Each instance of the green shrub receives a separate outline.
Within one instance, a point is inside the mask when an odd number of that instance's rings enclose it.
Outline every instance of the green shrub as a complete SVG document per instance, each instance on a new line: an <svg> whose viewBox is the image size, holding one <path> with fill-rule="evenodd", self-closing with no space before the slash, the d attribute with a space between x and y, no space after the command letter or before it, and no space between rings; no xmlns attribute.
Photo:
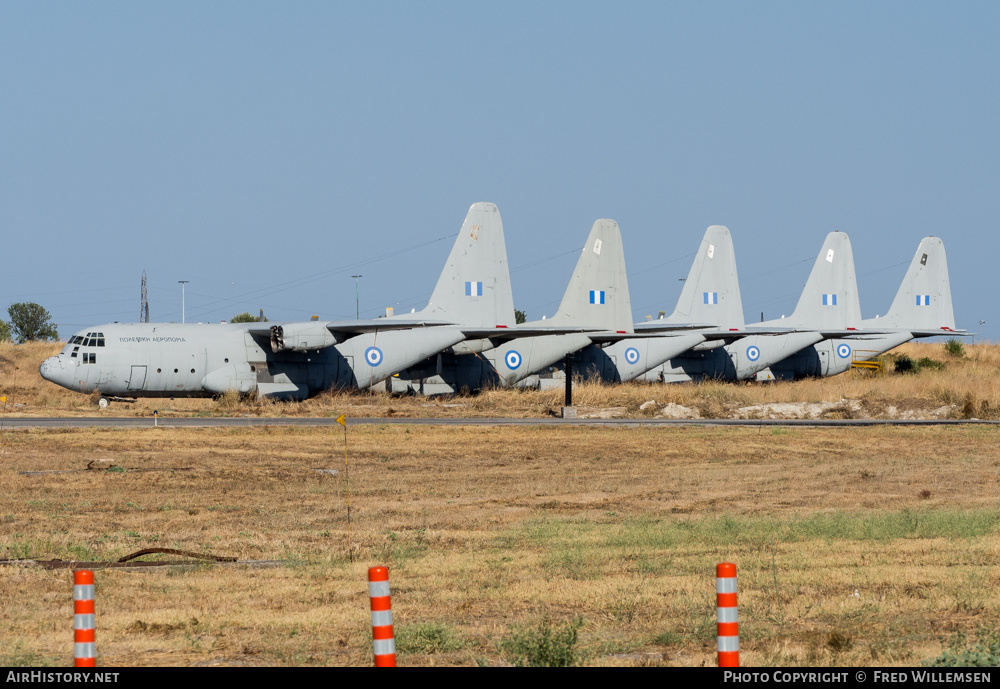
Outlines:
<svg viewBox="0 0 1000 689"><path fill-rule="evenodd" d="M916 361L919 369L920 370L926 369L937 370L944 370L946 367L946 363L932 359L928 357L923 357Z"/></svg>
<svg viewBox="0 0 1000 689"><path fill-rule="evenodd" d="M974 640L967 638L964 633L959 632L951 639L948 649L937 657L923 662L923 666L938 667L995 667L1000 666L1000 631L983 627L979 630Z"/></svg>
<svg viewBox="0 0 1000 689"><path fill-rule="evenodd" d="M890 357L894 364L894 369L896 373L905 374L918 374L922 369L942 370L946 367L944 363L927 357L923 357L919 359L915 359L905 354L901 354Z"/></svg>
<svg viewBox="0 0 1000 689"><path fill-rule="evenodd" d="M578 640L578 632L583 623L582 618L578 617L574 620L554 627L547 618L535 627L519 629L501 643L501 649L506 658L517 667L569 667L576 664L577 658L574 648Z"/></svg>
<svg viewBox="0 0 1000 689"><path fill-rule="evenodd" d="M914 359L907 355L903 354L894 357L894 371L899 374L915 373L919 372L919 365Z"/></svg>
<svg viewBox="0 0 1000 689"><path fill-rule="evenodd" d="M964 357L965 353L963 342L956 338L949 338L945 343L945 349L948 354L954 357Z"/></svg>

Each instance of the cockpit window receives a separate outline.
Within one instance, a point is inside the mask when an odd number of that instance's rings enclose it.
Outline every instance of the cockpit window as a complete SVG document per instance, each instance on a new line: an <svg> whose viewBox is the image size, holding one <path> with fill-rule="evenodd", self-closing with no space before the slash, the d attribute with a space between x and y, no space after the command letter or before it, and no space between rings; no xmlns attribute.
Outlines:
<svg viewBox="0 0 1000 689"><path fill-rule="evenodd" d="M78 335L74 336L69 340L68 344L97 347L105 347L105 338L103 333L90 332L83 336Z"/></svg>

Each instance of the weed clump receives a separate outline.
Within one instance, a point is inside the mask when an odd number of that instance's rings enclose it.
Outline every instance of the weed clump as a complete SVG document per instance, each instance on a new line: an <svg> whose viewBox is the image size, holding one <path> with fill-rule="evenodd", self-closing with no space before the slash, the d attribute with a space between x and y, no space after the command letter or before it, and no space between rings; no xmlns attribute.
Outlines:
<svg viewBox="0 0 1000 689"><path fill-rule="evenodd" d="M965 349L963 344L958 338L949 338L945 343L945 349L948 354L957 358L965 357Z"/></svg>
<svg viewBox="0 0 1000 689"><path fill-rule="evenodd" d="M555 626L546 618L537 626L517 630L502 642L501 650L510 662L517 667L570 667L576 665L577 657L575 649L578 639L578 633L583 624L582 618L578 617L571 621Z"/></svg>
<svg viewBox="0 0 1000 689"><path fill-rule="evenodd" d="M853 640L851 636L838 630L834 630L829 636L827 640L827 647L835 654L844 652L850 650L853 645Z"/></svg>
<svg viewBox="0 0 1000 689"><path fill-rule="evenodd" d="M448 652L460 650L464 647L464 642L450 625L437 622L429 622L415 625L400 625L396 632L396 643L399 651L405 653L423 653L427 654Z"/></svg>

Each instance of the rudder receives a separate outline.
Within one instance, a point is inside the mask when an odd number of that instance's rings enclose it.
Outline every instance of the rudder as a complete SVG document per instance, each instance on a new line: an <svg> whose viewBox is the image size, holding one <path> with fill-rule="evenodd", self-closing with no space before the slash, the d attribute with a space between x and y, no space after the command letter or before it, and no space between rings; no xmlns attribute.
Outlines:
<svg viewBox="0 0 1000 689"><path fill-rule="evenodd" d="M926 237L921 241L886 317L865 320L866 327L890 327L916 330L955 329L955 322L948 269L943 241L935 237Z"/></svg>
<svg viewBox="0 0 1000 689"><path fill-rule="evenodd" d="M491 203L478 202L471 206L427 306L419 313L423 317L446 320L466 326L491 327L498 325L515 325L513 299L502 222L497 206ZM406 318L413 318L414 314L407 314Z"/></svg>
<svg viewBox="0 0 1000 689"><path fill-rule="evenodd" d="M847 233L834 231L828 234L793 313L789 318L777 322L788 326L814 328L818 330L831 329L855 329L861 326L861 313L851 244Z"/></svg>
<svg viewBox="0 0 1000 689"><path fill-rule="evenodd" d="M614 220L600 219L595 222L584 246L557 312L547 323L553 325L596 327L617 331L632 332L632 317L622 241L619 226Z"/></svg>
<svg viewBox="0 0 1000 689"><path fill-rule="evenodd" d="M674 311L667 320L676 323L709 323L723 329L741 329L745 326L732 237L727 227L715 225L707 229L689 273Z"/></svg>

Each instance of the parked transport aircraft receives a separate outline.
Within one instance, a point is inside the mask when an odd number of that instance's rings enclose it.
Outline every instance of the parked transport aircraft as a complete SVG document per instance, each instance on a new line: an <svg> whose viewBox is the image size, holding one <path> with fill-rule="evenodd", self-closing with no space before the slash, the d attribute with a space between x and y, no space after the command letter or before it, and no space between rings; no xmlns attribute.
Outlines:
<svg viewBox="0 0 1000 689"><path fill-rule="evenodd" d="M732 289L733 299L729 307L733 311L728 320L734 330L731 338L707 341L645 373L642 378L650 381L671 382L705 379L744 380L753 377L757 372L829 337L845 336L860 326L861 320L850 240L845 233L831 232L825 239L795 310L790 317L761 324L744 325L738 284ZM637 333L658 328L659 320L636 325Z"/></svg>
<svg viewBox="0 0 1000 689"><path fill-rule="evenodd" d="M631 312L620 229L614 220L602 219L594 222L556 314L551 318L519 325L478 346L472 354L460 346L412 366L384 382L385 389L392 392L412 392L428 395L480 389L487 386L507 386L516 384L537 371L563 359L566 355L589 345L598 338L621 338L631 331ZM558 335L546 335L546 329L563 333Z"/></svg>
<svg viewBox="0 0 1000 689"><path fill-rule="evenodd" d="M100 406L106 406L112 397L201 397L232 391L299 400L332 387L368 387L447 348L469 339L496 336L515 324L502 226L498 209L491 203L476 203L470 208L426 309L405 316L364 320L226 324L118 323L91 326L73 335L61 353L42 362L39 372L46 380L83 393L100 392Z"/></svg>
<svg viewBox="0 0 1000 689"><path fill-rule="evenodd" d="M849 370L854 362L870 360L913 338L947 335L967 335L965 331L956 330L945 249L941 239L927 236L920 243L886 316L864 320L857 334L842 338L832 338L811 346L757 374L758 380L778 379L795 379L813 376L830 376Z"/></svg>

